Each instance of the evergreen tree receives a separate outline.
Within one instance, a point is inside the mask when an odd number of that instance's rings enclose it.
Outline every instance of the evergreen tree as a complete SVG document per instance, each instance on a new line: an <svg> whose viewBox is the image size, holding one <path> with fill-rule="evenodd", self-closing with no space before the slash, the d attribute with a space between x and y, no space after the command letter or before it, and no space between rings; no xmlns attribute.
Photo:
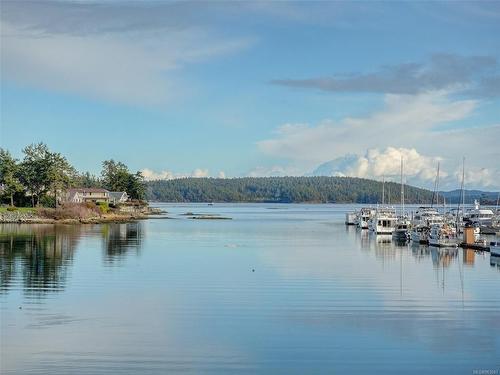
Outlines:
<svg viewBox="0 0 500 375"><path fill-rule="evenodd" d="M24 188L19 179L19 166L16 159L14 159L8 151L0 148L0 183L2 186L1 192L3 196L6 196L10 198L10 205L14 207L14 194L23 191Z"/></svg>

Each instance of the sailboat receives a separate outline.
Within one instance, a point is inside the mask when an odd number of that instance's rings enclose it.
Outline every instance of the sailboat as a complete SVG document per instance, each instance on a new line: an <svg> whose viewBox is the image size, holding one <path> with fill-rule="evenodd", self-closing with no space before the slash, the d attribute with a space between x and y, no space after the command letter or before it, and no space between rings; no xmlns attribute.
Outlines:
<svg viewBox="0 0 500 375"><path fill-rule="evenodd" d="M428 237L429 245L439 247L457 247L459 242L457 231L455 227L446 223L436 223L431 226ZM439 203L439 175L440 165L438 161L437 173L435 185L436 205L440 204ZM432 204L434 204L434 198Z"/></svg>
<svg viewBox="0 0 500 375"><path fill-rule="evenodd" d="M392 234L393 239L400 241L404 241L408 240L409 236L410 222L406 216L404 208L404 195L403 172L403 159L401 156L401 211L399 216L397 220L395 228Z"/></svg>

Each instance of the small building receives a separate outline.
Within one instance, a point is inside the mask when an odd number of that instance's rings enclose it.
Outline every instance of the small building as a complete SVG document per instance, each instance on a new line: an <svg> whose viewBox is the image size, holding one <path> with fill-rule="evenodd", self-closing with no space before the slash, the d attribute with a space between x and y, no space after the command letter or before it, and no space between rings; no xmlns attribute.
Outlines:
<svg viewBox="0 0 500 375"><path fill-rule="evenodd" d="M82 203L91 202L98 203L100 202L109 203L110 200L109 191L105 189L99 188L75 188L67 190L66 202L75 203Z"/></svg>
<svg viewBox="0 0 500 375"><path fill-rule="evenodd" d="M109 192L109 203L115 205L126 202L129 198L128 194L124 191L122 192Z"/></svg>

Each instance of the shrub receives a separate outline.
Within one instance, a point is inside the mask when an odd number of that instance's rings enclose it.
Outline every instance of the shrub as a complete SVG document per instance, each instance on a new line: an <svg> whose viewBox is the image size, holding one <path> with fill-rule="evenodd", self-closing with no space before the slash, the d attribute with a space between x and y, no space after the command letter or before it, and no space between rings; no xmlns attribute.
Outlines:
<svg viewBox="0 0 500 375"><path fill-rule="evenodd" d="M17 209L17 207L13 206L8 206L7 209L7 211L16 211Z"/></svg>
<svg viewBox="0 0 500 375"><path fill-rule="evenodd" d="M108 203L106 202L99 202L97 205L100 210L101 213L104 214L109 212L110 208Z"/></svg>
<svg viewBox="0 0 500 375"><path fill-rule="evenodd" d="M55 209L51 208L40 208L38 212L40 216L50 219L60 220L67 219L87 219L95 217L100 216L101 212L99 208L94 204L89 204L67 203Z"/></svg>

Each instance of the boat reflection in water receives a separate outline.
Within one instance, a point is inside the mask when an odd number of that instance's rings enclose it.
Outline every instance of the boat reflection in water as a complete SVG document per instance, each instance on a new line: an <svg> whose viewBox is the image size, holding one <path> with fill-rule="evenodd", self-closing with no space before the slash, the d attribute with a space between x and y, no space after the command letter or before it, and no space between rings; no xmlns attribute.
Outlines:
<svg viewBox="0 0 500 375"><path fill-rule="evenodd" d="M494 267L496 266L500 271L500 256L491 255L490 258L490 265Z"/></svg>
<svg viewBox="0 0 500 375"><path fill-rule="evenodd" d="M458 257L458 248L444 248L429 246L431 254L433 265L436 267L448 267L454 260L454 259Z"/></svg>
<svg viewBox="0 0 500 375"><path fill-rule="evenodd" d="M83 239L101 237L104 242L105 262L110 263L122 258L132 251L138 254L142 241L142 222L132 223L92 225L63 225L41 224L0 224L0 292L7 291L16 285L21 284L24 294L33 297L42 297L47 293L60 291L65 288L76 250Z"/></svg>

